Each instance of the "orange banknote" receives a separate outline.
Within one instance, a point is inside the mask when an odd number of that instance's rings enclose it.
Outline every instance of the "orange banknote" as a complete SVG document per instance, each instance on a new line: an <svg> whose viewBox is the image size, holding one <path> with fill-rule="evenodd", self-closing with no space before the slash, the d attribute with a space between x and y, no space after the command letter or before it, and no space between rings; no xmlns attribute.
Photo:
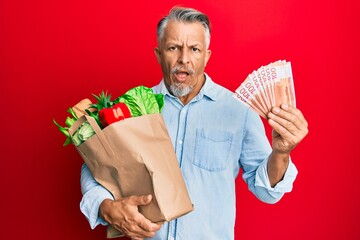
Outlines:
<svg viewBox="0 0 360 240"><path fill-rule="evenodd" d="M273 106L280 106L283 102L296 107L295 92L293 78L292 74L291 63L284 60L280 60L261 67L257 70L253 71L236 90L234 94L235 98L249 106L261 116L265 118Z"/></svg>

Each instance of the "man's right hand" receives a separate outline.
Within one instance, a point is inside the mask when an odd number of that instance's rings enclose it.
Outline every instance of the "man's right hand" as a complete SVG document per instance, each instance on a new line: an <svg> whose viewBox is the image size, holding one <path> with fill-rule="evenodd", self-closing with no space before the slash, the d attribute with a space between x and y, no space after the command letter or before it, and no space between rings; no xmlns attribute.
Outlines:
<svg viewBox="0 0 360 240"><path fill-rule="evenodd" d="M148 205L151 201L152 197L149 193L149 195L137 196L132 196L115 200L106 199L101 203L99 211L100 216L113 227L134 240L154 237L155 233L161 228L162 223L153 223L142 215L138 210L138 206L143 205Z"/></svg>

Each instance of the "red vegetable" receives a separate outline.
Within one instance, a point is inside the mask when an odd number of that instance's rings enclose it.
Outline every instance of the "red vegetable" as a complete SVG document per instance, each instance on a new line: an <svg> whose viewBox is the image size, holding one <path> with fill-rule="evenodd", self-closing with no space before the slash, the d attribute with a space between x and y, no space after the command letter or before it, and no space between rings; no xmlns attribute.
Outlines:
<svg viewBox="0 0 360 240"><path fill-rule="evenodd" d="M115 122L122 120L126 118L130 118L131 116L130 110L129 109L125 103L119 103L114 105L110 108L104 108L100 109L99 114L99 120L100 120L103 127L105 127Z"/></svg>
<svg viewBox="0 0 360 240"><path fill-rule="evenodd" d="M93 94L93 96L99 101L95 104L91 104L91 108L95 108L94 112L86 111L89 115L94 117L100 126L103 128L115 122L128 118L132 117L131 113L128 107L125 103L122 102L118 103L114 103L111 99L111 95L106 93L103 90L98 96Z"/></svg>

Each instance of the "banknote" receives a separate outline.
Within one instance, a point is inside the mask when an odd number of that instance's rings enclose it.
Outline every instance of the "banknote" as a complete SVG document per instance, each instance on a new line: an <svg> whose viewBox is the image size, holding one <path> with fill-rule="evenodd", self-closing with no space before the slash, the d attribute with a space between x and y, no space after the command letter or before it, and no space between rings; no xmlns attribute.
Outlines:
<svg viewBox="0 0 360 240"><path fill-rule="evenodd" d="M261 117L267 118L267 115L273 106L280 106L283 102L296 107L295 91L291 66L291 63L284 60L279 60L263 66L249 74L247 77L235 91L234 97L241 102L247 105L258 113Z"/></svg>
<svg viewBox="0 0 360 240"><path fill-rule="evenodd" d="M276 62L271 68L271 73L273 80L274 85L272 89L274 92L276 103L275 101L275 106L279 106L283 103L286 103L295 107L296 107L295 91L293 79L291 66L290 62L284 62L280 63L276 64Z"/></svg>
<svg viewBox="0 0 360 240"><path fill-rule="evenodd" d="M263 100L261 99L261 95L259 94L260 90L260 84L259 82L257 86L252 80L251 82L251 76L249 75L245 81L239 86L239 88L235 91L237 95L237 98L241 99L254 109L261 115L265 115L267 111L263 103Z"/></svg>

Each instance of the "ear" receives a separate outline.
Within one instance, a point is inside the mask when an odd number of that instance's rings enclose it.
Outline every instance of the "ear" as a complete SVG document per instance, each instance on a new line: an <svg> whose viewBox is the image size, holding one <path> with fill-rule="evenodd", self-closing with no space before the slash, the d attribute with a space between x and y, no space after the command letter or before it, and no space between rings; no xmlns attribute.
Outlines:
<svg viewBox="0 0 360 240"><path fill-rule="evenodd" d="M161 61L160 59L162 59L160 57L161 53L158 47L155 47L154 50L154 52L156 56L157 60L160 65Z"/></svg>
<svg viewBox="0 0 360 240"><path fill-rule="evenodd" d="M205 61L205 66L206 66L208 61L209 61L211 54L211 50L207 49L209 50L206 50Z"/></svg>

